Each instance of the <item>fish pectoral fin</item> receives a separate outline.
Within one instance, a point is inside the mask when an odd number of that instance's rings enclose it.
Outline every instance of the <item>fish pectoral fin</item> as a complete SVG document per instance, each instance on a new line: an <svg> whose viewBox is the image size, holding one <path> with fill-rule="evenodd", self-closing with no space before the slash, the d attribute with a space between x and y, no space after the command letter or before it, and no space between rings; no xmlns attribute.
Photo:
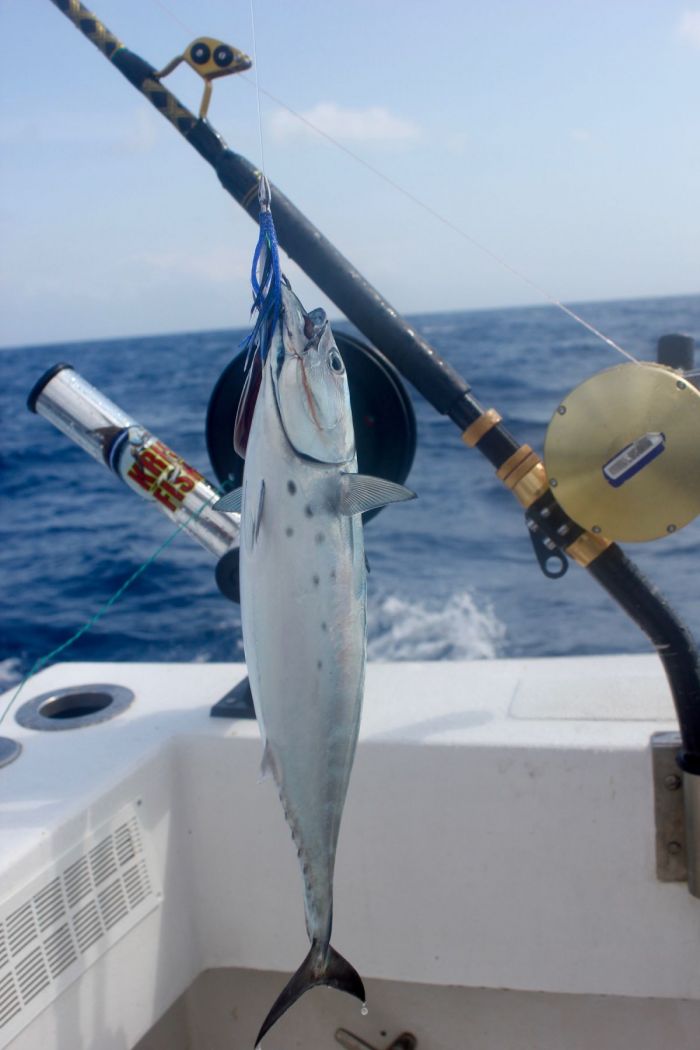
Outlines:
<svg viewBox="0 0 700 1050"><path fill-rule="evenodd" d="M243 488L239 487L227 493L223 496L213 505L213 509L225 513L241 513Z"/></svg>
<svg viewBox="0 0 700 1050"><path fill-rule="evenodd" d="M349 516L369 511L392 503L415 499L417 494L404 486L385 479L367 475L352 473L344 473L340 475L340 494L338 506L341 514Z"/></svg>
<svg viewBox="0 0 700 1050"><path fill-rule="evenodd" d="M321 985L329 986L353 995L361 1002L365 1003L365 992L362 980L353 967L337 952L329 944L324 948L318 941L314 941L308 954L296 972L276 1000L262 1025L255 1044L258 1048L264 1036L294 1002L309 989Z"/></svg>

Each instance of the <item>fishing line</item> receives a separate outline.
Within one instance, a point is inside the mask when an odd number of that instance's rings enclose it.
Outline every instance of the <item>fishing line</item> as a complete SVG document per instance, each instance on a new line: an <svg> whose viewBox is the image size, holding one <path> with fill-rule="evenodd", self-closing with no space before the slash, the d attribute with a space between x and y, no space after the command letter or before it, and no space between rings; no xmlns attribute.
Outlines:
<svg viewBox="0 0 700 1050"><path fill-rule="evenodd" d="M127 590L155 561L160 555L192 521L196 521L199 516L212 502L214 497L176 526L173 531L157 548L120 586L107 600L72 636L45 655L37 659L29 671L22 679L0 715L0 725L4 722L28 681L43 667L74 644L106 615ZM255 21L253 0L250 1L254 61L255 61L258 121L261 157L261 195L267 194L267 212L269 216L269 185L264 175L264 150L259 86L257 80L257 54L255 36ZM270 275L266 269L258 289L256 304L262 318L268 313L262 309L263 298L271 286L278 292L279 276L273 265L276 259L278 268L276 237L272 226L271 251L272 259ZM189 33L191 29L160 0L153 1ZM274 303L266 303L275 318ZM217 489L216 499L222 494ZM256 253L256 262L260 253L258 249Z"/></svg>
<svg viewBox="0 0 700 1050"><path fill-rule="evenodd" d="M115 604L125 592L154 562L159 556L192 521L196 521L201 514L214 501L213 496L195 512L191 513L160 545L120 586L114 594L67 640L42 657L38 658L27 674L22 679L0 716L0 726L12 708L27 682L45 665L76 642L100 620ZM221 495L221 490L217 490L216 499Z"/></svg>
<svg viewBox="0 0 700 1050"><path fill-rule="evenodd" d="M281 270L277 237L271 210L271 189L265 171L263 132L256 39L254 0L250 0L250 12L252 32L253 56L261 163L258 189L259 211L259 235L253 258L251 273L251 283L254 295L251 313L258 315L247 342L246 370L250 363L252 353L259 352L261 361L265 360L281 310Z"/></svg>
<svg viewBox="0 0 700 1050"><path fill-rule="evenodd" d="M253 65L255 84L257 108L261 163L261 171L264 177L265 171L264 150L261 105L261 91L259 83L257 51L256 41L254 0L250 0L250 11L252 34Z"/></svg>
<svg viewBox="0 0 700 1050"><path fill-rule="evenodd" d="M183 28L187 33L193 37L197 35L192 28L187 25L180 17L161 0L152 0L153 3L157 4L166 14Z"/></svg>
<svg viewBox="0 0 700 1050"><path fill-rule="evenodd" d="M550 293L549 291L512 265L508 261L481 242L359 155L354 152L267 90L256 85L258 94L262 93L303 123L394 189L473 246L485 254L560 310L608 346L634 363L640 363L636 357ZM250 79L243 74L242 79L250 83Z"/></svg>
<svg viewBox="0 0 700 1050"><path fill-rule="evenodd" d="M265 174L264 148L261 106L261 95L263 94L317 134L322 137L424 211L492 260L610 348L634 363L639 363L637 358L590 322L504 258L376 167L323 130L272 93L260 86L259 81L255 26L254 0L250 0L254 80L242 73L241 78L255 88L256 94L261 163L261 172ZM167 6L162 0L152 0L189 32L193 32Z"/></svg>

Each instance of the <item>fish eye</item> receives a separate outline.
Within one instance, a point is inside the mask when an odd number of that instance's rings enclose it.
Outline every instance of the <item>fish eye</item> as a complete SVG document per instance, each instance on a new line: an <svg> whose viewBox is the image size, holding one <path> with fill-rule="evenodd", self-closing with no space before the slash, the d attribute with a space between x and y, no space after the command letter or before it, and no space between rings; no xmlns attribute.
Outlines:
<svg viewBox="0 0 700 1050"><path fill-rule="evenodd" d="M336 350L332 350L329 355L329 364L332 370L337 374L343 374L345 370L341 356Z"/></svg>

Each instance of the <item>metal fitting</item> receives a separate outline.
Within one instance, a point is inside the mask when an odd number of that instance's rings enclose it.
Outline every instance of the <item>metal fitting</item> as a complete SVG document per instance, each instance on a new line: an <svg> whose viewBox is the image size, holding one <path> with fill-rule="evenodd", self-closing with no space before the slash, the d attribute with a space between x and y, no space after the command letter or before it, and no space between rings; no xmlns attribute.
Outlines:
<svg viewBox="0 0 700 1050"><path fill-rule="evenodd" d="M497 475L508 489L511 490L522 506L526 509L547 492L549 487L544 466L538 455L533 451L531 447L524 444L497 469Z"/></svg>
<svg viewBox="0 0 700 1050"><path fill-rule="evenodd" d="M689 892L694 896L700 898L700 776L683 772L683 798L684 802L687 873Z"/></svg>
<svg viewBox="0 0 700 1050"><path fill-rule="evenodd" d="M487 433L502 421L501 415L494 409L490 408L475 420L462 434L462 440L470 447L475 447L484 436Z"/></svg>

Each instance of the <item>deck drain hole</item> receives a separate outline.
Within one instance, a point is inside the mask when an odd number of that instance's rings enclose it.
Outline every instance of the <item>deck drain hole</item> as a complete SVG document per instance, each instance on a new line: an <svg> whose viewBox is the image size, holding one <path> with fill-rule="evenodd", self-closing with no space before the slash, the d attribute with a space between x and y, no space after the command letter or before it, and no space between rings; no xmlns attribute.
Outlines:
<svg viewBox="0 0 700 1050"><path fill-rule="evenodd" d="M17 712L16 719L19 724L27 728L42 730L64 730L102 723L116 716L126 709L134 699L134 693L125 687L109 684L94 684L61 689L43 694L23 704Z"/></svg>

